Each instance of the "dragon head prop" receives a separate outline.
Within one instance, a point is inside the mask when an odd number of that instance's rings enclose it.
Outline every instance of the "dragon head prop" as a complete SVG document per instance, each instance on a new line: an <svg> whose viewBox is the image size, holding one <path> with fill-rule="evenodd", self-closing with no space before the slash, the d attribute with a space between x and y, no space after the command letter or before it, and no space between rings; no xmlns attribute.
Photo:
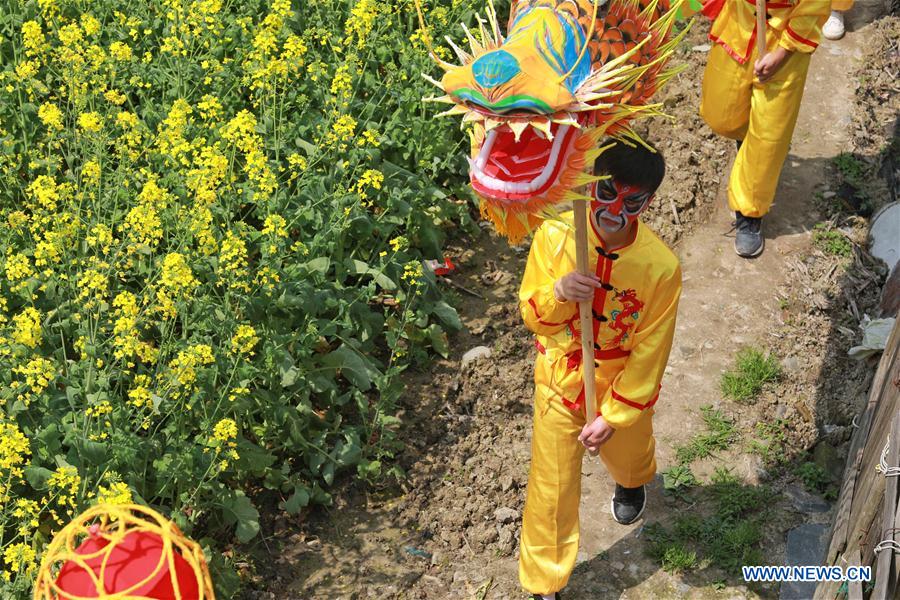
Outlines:
<svg viewBox="0 0 900 600"><path fill-rule="evenodd" d="M657 113L658 106L648 102L653 94L680 69L667 69L665 65L684 33L673 35L673 25L682 0L592 0L519 0L511 9L507 36L501 34L494 5L489 1L485 19L478 16L479 29L474 34L463 25L470 50L464 50L446 37L462 65L450 65L432 52L432 57L445 72L441 81L424 76L443 91L445 95L427 99L454 105L441 115L459 115L469 128L472 148L469 173L472 186L481 201L481 213L514 243L530 232L561 202L587 197L575 191L598 178L586 172L603 149L597 146L604 137L613 136L636 144L641 141L628 124L633 117Z"/></svg>

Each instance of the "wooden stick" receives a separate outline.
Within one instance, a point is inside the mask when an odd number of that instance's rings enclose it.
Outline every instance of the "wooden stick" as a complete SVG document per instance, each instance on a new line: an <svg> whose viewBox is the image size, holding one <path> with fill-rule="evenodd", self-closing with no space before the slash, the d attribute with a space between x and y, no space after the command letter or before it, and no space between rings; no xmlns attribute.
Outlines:
<svg viewBox="0 0 900 600"><path fill-rule="evenodd" d="M579 302L580 325L582 344L582 360L585 397L586 424L592 423L596 417L595 375L592 302ZM574 200L574 216L576 235L576 259L578 272L584 275L590 275L588 263L588 236L587 232L588 204L586 200Z"/></svg>
<svg viewBox="0 0 900 600"><path fill-rule="evenodd" d="M757 43L758 55L757 59L763 58L766 54L766 0L756 0L757 32Z"/></svg>

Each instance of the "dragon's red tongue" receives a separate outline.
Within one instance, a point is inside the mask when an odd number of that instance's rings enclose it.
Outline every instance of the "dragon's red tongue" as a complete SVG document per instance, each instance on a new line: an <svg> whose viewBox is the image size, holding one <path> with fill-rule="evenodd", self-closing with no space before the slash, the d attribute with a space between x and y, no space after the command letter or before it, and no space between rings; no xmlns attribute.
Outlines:
<svg viewBox="0 0 900 600"><path fill-rule="evenodd" d="M507 127L503 127L498 133L490 152L484 168L485 173L499 180L515 182L522 181L529 181L540 175L549 158L552 143L538 134L533 128L529 127L524 130L517 142L513 132Z"/></svg>

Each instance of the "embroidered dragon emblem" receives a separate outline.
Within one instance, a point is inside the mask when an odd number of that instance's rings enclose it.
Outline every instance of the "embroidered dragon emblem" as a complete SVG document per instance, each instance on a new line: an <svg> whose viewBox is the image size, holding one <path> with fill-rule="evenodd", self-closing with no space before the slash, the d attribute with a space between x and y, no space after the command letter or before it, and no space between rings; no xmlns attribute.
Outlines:
<svg viewBox="0 0 900 600"><path fill-rule="evenodd" d="M673 36L673 24L682 0L596 0L520 0L512 6L507 36L501 34L495 9L489 0L486 21L478 16L479 31L473 33L464 26L469 49L462 49L447 38L462 65L452 65L431 54L445 73L440 81L425 76L446 95L429 99L454 105L443 115L460 115L469 129L472 148L469 173L472 187L481 199L482 214L515 243L541 223L541 214L553 215L553 204L585 196L573 191L598 179L584 172L603 149L596 146L606 135L641 142L627 124L633 117L657 112L648 99L680 69L666 69L667 60L685 32Z"/></svg>
<svg viewBox="0 0 900 600"><path fill-rule="evenodd" d="M618 347L627 337L639 317L640 313L645 304L637 298L635 289L628 289L619 293L616 298L622 305L621 309L614 310L610 313L612 318L609 327L618 333L610 342L611 347Z"/></svg>

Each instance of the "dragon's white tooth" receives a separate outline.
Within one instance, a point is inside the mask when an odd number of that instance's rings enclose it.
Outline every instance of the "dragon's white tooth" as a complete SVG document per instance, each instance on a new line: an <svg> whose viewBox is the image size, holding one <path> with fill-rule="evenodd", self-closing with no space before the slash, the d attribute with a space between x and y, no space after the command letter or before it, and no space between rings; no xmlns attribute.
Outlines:
<svg viewBox="0 0 900 600"><path fill-rule="evenodd" d="M441 103L448 104L456 104L456 101L452 99L448 94L443 96L434 96L424 97L422 100L425 102Z"/></svg>
<svg viewBox="0 0 900 600"><path fill-rule="evenodd" d="M503 124L503 122L499 120L492 119L491 117L485 117L484 121L486 130L489 131L493 130Z"/></svg>
<svg viewBox="0 0 900 600"><path fill-rule="evenodd" d="M484 119L483 115L475 111L469 110L463 117L463 123L476 122L482 122Z"/></svg>
<svg viewBox="0 0 900 600"><path fill-rule="evenodd" d="M509 126L512 130L514 134L516 143L520 140L521 135L529 125L528 122L522 121L509 121Z"/></svg>
<svg viewBox="0 0 900 600"><path fill-rule="evenodd" d="M538 131L544 134L545 138L551 141L553 140L553 135L550 121L546 120L539 121L533 121L531 124L532 127Z"/></svg>

